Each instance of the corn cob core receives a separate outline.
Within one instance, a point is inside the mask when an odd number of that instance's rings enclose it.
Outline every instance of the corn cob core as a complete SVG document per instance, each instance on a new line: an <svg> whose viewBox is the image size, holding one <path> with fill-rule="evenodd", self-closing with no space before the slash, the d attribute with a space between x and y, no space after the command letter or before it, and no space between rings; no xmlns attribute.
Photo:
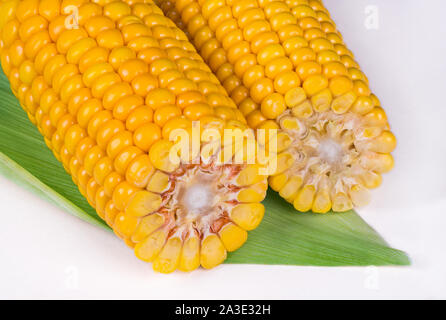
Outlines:
<svg viewBox="0 0 446 320"><path fill-rule="evenodd" d="M320 1L311 0L156 0L162 10L184 30L245 116L250 128L278 128L278 171L269 178L270 186L300 211L311 210L315 212L344 211L367 203L369 199L368 189L377 187L381 182L381 174L390 170L393 166L392 152L396 145L396 139L389 129L386 116L376 96L370 92L367 78L361 71L351 52L347 49L329 14Z"/></svg>
<svg viewBox="0 0 446 320"><path fill-rule="evenodd" d="M266 177L257 174L256 165L238 164L223 164L217 161L218 152L194 155L199 161L190 162L180 151L180 161L175 162L168 156L175 144L169 139L171 131L181 128L188 132L193 130L195 120L202 129L211 128L222 132L225 128L246 128L245 119L182 32L151 1L75 0L3 0L0 7L1 53L2 69L9 79L11 88L25 111L44 137L46 143L70 174L82 193L97 212L134 251L140 259L151 262L155 271L171 272L178 268L184 271L190 271L200 266L212 268L224 261L228 251L237 250L247 239L247 230L255 229L263 217L264 209L260 202L265 196L267 186ZM209 143L202 136L198 143L203 147ZM225 144L220 150L230 147L232 153L232 145Z"/></svg>

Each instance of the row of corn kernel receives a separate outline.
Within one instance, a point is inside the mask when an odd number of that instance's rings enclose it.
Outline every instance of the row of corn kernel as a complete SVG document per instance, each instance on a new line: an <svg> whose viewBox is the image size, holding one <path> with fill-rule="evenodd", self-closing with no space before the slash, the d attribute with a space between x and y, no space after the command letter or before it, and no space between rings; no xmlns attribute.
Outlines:
<svg viewBox="0 0 446 320"><path fill-rule="evenodd" d="M349 75L354 82L355 92L359 97L353 108L356 111L364 114L371 110L373 106L380 107L380 103L377 97L372 93L368 87L368 80L364 73L360 70L358 63L354 59L354 55L346 46L339 31L336 29L336 25L332 20L327 10L319 0L288 0L286 2L290 8L294 16L304 25L309 27L305 29L305 35L310 34L314 39L321 38L327 38L334 46L319 53L317 58L320 63L334 62L338 62L337 64L332 64L333 72L337 71L335 67L341 70L340 63L344 65Z"/></svg>
<svg viewBox="0 0 446 320"><path fill-rule="evenodd" d="M353 53L346 47L341 34L337 29L336 25L330 17L328 10L324 6L320 0L288 0L287 3L291 9L291 11L296 18L300 19L308 17L316 18L320 23L321 29L329 40L333 43L335 52L340 55L340 59L348 69L349 68L353 67L359 70L359 65L354 59ZM314 34L319 33L319 36L325 36L316 29L312 29ZM365 74L360 77L366 79Z"/></svg>
<svg viewBox="0 0 446 320"><path fill-rule="evenodd" d="M237 119L244 123L244 119L232 101L228 99L224 90L219 83L216 77L211 74L209 70L200 57L199 62L205 66L202 70L192 67L183 70L186 77L191 80L198 83L198 91L206 96L208 103L214 107L215 113L218 117L226 120L233 119ZM231 222L224 226L221 230L215 230L219 235L227 250L232 251L239 247L240 243L243 243L246 238L246 232L235 224ZM153 229L153 225L157 226L165 220L158 215L145 217L132 236L133 242L139 242L142 238L147 237L147 233ZM263 213L263 206L261 210L258 205L251 205L243 204L236 207L233 212L241 212L241 208L252 210L257 218L249 221L244 221L236 218L235 213L231 213L231 217L239 225L247 230L251 230L258 219L259 215ZM263 185L258 183L241 193L243 197L237 200L245 202L249 199L252 202L265 197L266 189L266 185L263 181ZM167 175L159 176L156 183L149 183L146 190L156 193L161 193L167 186ZM136 247L135 253L143 260L148 260L145 253L143 252L144 244ZM194 100L197 95L192 92L186 92L188 95L178 99L184 101ZM181 118L175 124L175 128L184 127L184 123L181 123ZM194 238L189 238L184 244L184 248L188 247L189 243L193 243ZM215 242L215 238L211 237L206 237L203 243L208 242ZM200 117L201 126L206 126L206 122L210 120ZM208 262L202 263L205 266L209 266ZM237 121L231 124L237 126ZM233 235L240 235L239 239ZM177 59L171 55L171 59ZM223 107L228 104L231 107ZM251 174L251 178L257 174ZM216 254L222 250L216 250ZM146 24L149 22L144 18ZM197 55L194 50L194 55Z"/></svg>
<svg viewBox="0 0 446 320"><path fill-rule="evenodd" d="M352 81L348 77L345 68L340 64L333 60L334 56L331 43L319 27L318 21L310 17L303 19L299 21L294 18L289 9L284 2L269 2L264 6L265 14L270 15L269 20L274 24L281 24L283 29L294 29L292 37L281 38L281 42L284 49L284 54L290 58L302 82L302 86L305 91L306 96L311 97L314 111L307 102L297 106L297 105L305 100L305 96L302 90L302 97L290 95L286 100L288 106L296 106L293 110L294 114L301 118L305 118L309 116L315 111L320 112L327 111L330 107L330 101L332 110L337 113L345 113L352 104L344 103L355 99L354 94L350 92L352 85Z"/></svg>
<svg viewBox="0 0 446 320"><path fill-rule="evenodd" d="M387 118L378 98L370 91L368 79L360 69L359 65L354 59L354 55L347 47L343 41L342 36L336 27L336 25L330 17L329 13L320 0L287 0L286 2L291 9L294 16L304 25L309 26L305 31L305 36L310 39L315 39L325 37L332 43L333 47L318 53L317 60L320 63L335 62L330 66L333 67L332 72L340 72L335 69L343 69L340 64L341 62L345 67L350 77L354 83L354 92L359 96L350 109L366 116L370 125L388 127ZM315 19L320 23L318 24Z"/></svg>
<svg viewBox="0 0 446 320"><path fill-rule="evenodd" d="M198 60L200 68L197 68L196 65L190 63L191 61L180 55L183 53L176 52L182 58L181 62L185 65L181 66L185 76L189 79L197 83L198 87L198 91L205 95L208 103L216 108L216 113L221 117L225 119L229 119L233 118L243 122L245 121L242 115L233 101L226 96L226 92L218 80L213 74L209 73L210 69L203 62L194 49L190 54L193 55L188 58L194 58L199 57ZM169 57L175 60L179 57L173 55ZM144 19L145 24L149 24L148 19ZM229 108L222 106L229 106L232 110L227 109ZM183 35L182 41L186 40ZM152 20L153 16L148 18Z"/></svg>
<svg viewBox="0 0 446 320"><path fill-rule="evenodd" d="M237 225L231 222L223 226L220 230L215 229L221 241L213 235L207 237L203 240L202 247L205 256L215 256L215 259L206 258L201 260L201 264L205 267L215 265L215 261L221 261L221 258L226 256L226 252L225 247L229 252L237 249L246 239L246 230L250 230L260 221L259 217L263 215L264 209L258 204L243 204L236 206L230 215L232 220L236 221ZM232 101L228 99L224 90L219 83L216 77L211 74L209 69L205 64L205 68L199 69L191 67L183 70L186 77L198 84L198 91L206 96L208 103L214 107L215 113L218 117L226 120L236 119L244 123L244 119ZM143 238L147 237L148 233L165 221L160 215L152 215L144 218L132 236L133 242L138 242ZM196 237L190 237L184 241L183 250L189 251L190 259L188 263L183 264L182 269L188 270L193 269L197 266L193 253L197 245ZM149 192L160 193L168 187L167 182L167 176L161 175L156 179L152 179L147 188ZM247 200L253 201L259 197L264 198L266 191L265 182L260 191L256 189L259 184L253 185L252 189L247 189L244 195L248 194L254 197L252 198L243 197L238 201ZM142 242L136 247L135 252L142 260L151 260L144 251L146 243ZM249 219L238 219L236 216L247 210L253 212L253 217ZM179 99L179 101L191 101L196 99L196 91L191 93ZM200 120L202 126L206 126L206 123L212 119L201 117ZM163 235L154 234L150 236L153 239L162 239ZM175 127L181 127L185 125L178 121ZM170 241L175 241L175 238L170 238L167 243L168 248ZM256 176L256 174L251 173L249 180ZM212 244L215 249L211 251L205 248L210 248ZM237 122L233 122L230 125L238 126ZM153 266L158 266L157 261L155 261ZM247 218L246 212L242 215ZM147 25L147 19L143 20ZM199 63L203 63L201 57ZM224 247L220 244L224 242ZM194 50L194 55L197 55Z"/></svg>

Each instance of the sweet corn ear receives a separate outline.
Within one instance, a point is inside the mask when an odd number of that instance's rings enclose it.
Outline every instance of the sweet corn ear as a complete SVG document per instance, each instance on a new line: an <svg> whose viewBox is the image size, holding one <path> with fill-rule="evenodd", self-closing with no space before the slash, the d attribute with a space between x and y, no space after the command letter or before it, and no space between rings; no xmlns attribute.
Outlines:
<svg viewBox="0 0 446 320"><path fill-rule="evenodd" d="M350 210L352 201L356 207L366 202L353 200L355 192L339 193L339 189L350 190L356 186L368 188L377 186L380 181L380 174L389 171L393 165L390 154L396 148L396 138L388 129L387 118L378 100L369 87L368 80L344 43L341 36L327 10L319 0L278 0L273 1L249 0L231 1L209 0L155 0L168 16L172 17L178 26L183 29L238 106L251 128L271 128L271 121L275 122L279 130L277 137L278 166L274 175L269 179L271 187L300 211L313 210L320 213ZM288 182L288 177L301 177L303 181L297 182L295 178Z"/></svg>
<svg viewBox="0 0 446 320"><path fill-rule="evenodd" d="M265 197L267 182L257 165L233 161L234 156L241 154L232 141L216 145L212 139L194 133L196 129L214 129L219 133L235 128L249 131L244 117L182 31L150 0L131 0L119 1L1 0L0 5L0 52L2 68L10 81L11 88L32 121L43 135L47 144L69 173L81 192L120 238L144 261L153 262L153 269L167 274L176 270L191 271L199 267L212 268L226 260L226 252L236 250L246 241L247 233L260 223L264 209L260 203ZM183 148L177 142L184 136L195 140ZM236 83L225 83L234 87L234 98L243 97L246 92L235 89ZM218 162L225 149L230 151L225 163Z"/></svg>

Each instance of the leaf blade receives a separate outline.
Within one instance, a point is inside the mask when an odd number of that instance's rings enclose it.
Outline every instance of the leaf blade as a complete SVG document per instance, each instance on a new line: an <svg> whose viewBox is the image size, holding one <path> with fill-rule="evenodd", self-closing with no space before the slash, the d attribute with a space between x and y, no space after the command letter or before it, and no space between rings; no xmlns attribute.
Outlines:
<svg viewBox="0 0 446 320"><path fill-rule="evenodd" d="M388 247L385 241L353 211L347 213L337 214L330 213L322 216L310 213L298 213L289 205L283 202L277 194L270 190L265 203L269 215L265 217L263 222L256 230L252 231L246 245L229 256L228 263L242 263L247 259L252 263L291 265L336 266L398 265L402 266L410 264L410 260L404 252ZM351 224L358 226L358 230L351 230ZM265 245L274 242L274 246ZM350 221L347 225L344 221Z"/></svg>

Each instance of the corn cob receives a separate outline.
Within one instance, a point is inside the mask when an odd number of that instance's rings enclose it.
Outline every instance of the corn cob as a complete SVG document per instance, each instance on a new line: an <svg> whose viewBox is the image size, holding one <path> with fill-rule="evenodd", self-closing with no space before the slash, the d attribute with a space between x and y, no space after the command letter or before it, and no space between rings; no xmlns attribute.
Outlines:
<svg viewBox="0 0 446 320"><path fill-rule="evenodd" d="M152 1L74 0L3 0L0 7L1 63L13 91L25 111L44 137L46 143L96 211L135 252L137 257L152 264L154 270L166 273L176 270L190 271L199 267L212 268L223 262L229 252L237 249L247 240L247 232L257 227L263 217L264 209L260 202L264 199L267 187L266 176L259 175L255 164L217 163L217 152L209 154L205 161L187 162L185 156L177 163L168 156L175 144L168 139L173 130L181 128L189 132L195 129L193 121L198 121L201 129L212 128L220 132L227 128L247 128L245 119L184 34ZM232 144L224 144L219 151L228 150L234 154ZM202 148L210 141L199 136Z"/></svg>
<svg viewBox="0 0 446 320"><path fill-rule="evenodd" d="M391 170L394 163L391 153L396 145L396 140L389 128L386 115L377 98L370 90L367 78L361 71L351 52L346 47L329 14L320 1L311 0L156 0L162 10L183 29L245 116L251 128L278 129L277 140L278 145L277 152L278 169L269 179L269 185L298 210L325 213L329 211L342 212L367 203L370 197L368 190L380 186L382 174Z"/></svg>

